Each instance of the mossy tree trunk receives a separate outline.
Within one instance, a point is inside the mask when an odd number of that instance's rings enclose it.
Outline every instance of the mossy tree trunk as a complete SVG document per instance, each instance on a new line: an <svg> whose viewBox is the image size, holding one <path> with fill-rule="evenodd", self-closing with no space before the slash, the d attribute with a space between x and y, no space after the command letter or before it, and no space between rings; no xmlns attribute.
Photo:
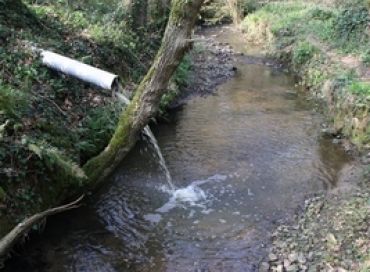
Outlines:
<svg viewBox="0 0 370 272"><path fill-rule="evenodd" d="M106 178L117 166L135 144L142 130L157 113L161 97L166 91L168 83L183 57L191 44L191 35L201 6L204 0L173 0L171 10L170 16L162 42L161 48L159 50L152 66L136 90L131 103L122 113L116 130L109 144L102 153L97 156L86 163L83 168L89 179L89 185L95 186Z"/></svg>

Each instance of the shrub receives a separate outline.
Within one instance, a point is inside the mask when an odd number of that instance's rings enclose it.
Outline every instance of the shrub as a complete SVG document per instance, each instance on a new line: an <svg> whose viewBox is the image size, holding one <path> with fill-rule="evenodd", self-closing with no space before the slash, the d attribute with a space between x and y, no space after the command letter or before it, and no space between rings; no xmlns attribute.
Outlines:
<svg viewBox="0 0 370 272"><path fill-rule="evenodd" d="M344 9L340 12L334 22L334 38L336 38L340 46L347 51L351 51L358 47L361 43L365 42L368 38L365 32L367 27L370 22L370 17L367 8L364 6L359 6L351 6Z"/></svg>
<svg viewBox="0 0 370 272"><path fill-rule="evenodd" d="M26 95L22 92L14 89L6 85L3 85L0 81L0 112L1 112L5 114L9 117L16 118L20 118L21 116L25 111L27 107L27 99Z"/></svg>
<svg viewBox="0 0 370 272"><path fill-rule="evenodd" d="M292 58L294 66L300 66L304 64L310 60L313 56L317 50L316 49L314 46L307 42L299 42L294 49Z"/></svg>
<svg viewBox="0 0 370 272"><path fill-rule="evenodd" d="M322 8L313 8L310 12L310 16L312 19L321 20L327 20L333 17L334 15L332 11L320 9Z"/></svg>

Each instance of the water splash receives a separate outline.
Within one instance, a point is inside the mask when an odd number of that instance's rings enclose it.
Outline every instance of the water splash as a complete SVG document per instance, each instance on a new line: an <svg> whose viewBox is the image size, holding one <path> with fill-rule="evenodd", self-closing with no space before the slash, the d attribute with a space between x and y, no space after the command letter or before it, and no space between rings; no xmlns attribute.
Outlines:
<svg viewBox="0 0 370 272"><path fill-rule="evenodd" d="M158 157L160 166L163 171L165 175L166 179L171 191L175 191L175 187L173 183L172 178L170 173L163 155L159 146L158 142L153 133L148 125L143 130L144 134L148 137L148 140L152 145ZM127 105L130 103L130 100L125 96L121 93L117 91L118 92L115 92L116 97L122 102ZM119 90L123 88L119 87Z"/></svg>
<svg viewBox="0 0 370 272"><path fill-rule="evenodd" d="M204 180L197 180L192 182L188 187L182 188L169 192L172 195L168 202L161 207L156 210L156 212L163 213L167 213L176 207L183 207L185 206L206 208L205 206L207 199L207 193L199 186L212 182L221 182L226 180L228 176L222 175L217 174Z"/></svg>

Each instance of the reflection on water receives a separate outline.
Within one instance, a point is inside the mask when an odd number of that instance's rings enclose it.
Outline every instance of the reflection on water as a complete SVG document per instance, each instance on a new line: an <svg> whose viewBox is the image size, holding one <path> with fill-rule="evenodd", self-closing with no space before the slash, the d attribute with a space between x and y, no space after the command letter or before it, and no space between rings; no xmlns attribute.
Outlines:
<svg viewBox="0 0 370 272"><path fill-rule="evenodd" d="M296 88L292 77L278 70L255 64L246 64L246 56L237 59L238 73L236 77L220 87L216 96L194 99L180 111L175 114L171 123L156 126L156 134L178 191L174 192L163 187L165 178L151 152L147 152L151 147L142 142L134 149L111 180L91 202L87 207L57 217L52 220L45 235L30 250L43 264L37 263L37 268L46 271L255 271L265 249L269 233L275 224L293 212L307 195L336 186L338 172L349 160L338 147L319 137L320 116L311 110L303 94ZM26 271L32 271L32 267L28 262Z"/></svg>

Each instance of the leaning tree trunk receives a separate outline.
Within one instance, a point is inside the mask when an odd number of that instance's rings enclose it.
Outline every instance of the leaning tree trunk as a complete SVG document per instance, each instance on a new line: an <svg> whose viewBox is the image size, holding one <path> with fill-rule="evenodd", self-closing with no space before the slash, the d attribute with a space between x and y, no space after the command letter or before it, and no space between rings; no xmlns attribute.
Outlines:
<svg viewBox="0 0 370 272"><path fill-rule="evenodd" d="M161 46L153 64L149 71L136 90L131 103L123 112L120 117L118 125L114 134L105 150L96 157L87 162L83 168L89 179L89 185L94 186L104 180L117 166L129 151L135 144L140 133L150 120L157 113L161 97L165 93L169 81L184 55L191 45L191 34L197 18L201 6L204 0L173 0L170 16Z"/></svg>

